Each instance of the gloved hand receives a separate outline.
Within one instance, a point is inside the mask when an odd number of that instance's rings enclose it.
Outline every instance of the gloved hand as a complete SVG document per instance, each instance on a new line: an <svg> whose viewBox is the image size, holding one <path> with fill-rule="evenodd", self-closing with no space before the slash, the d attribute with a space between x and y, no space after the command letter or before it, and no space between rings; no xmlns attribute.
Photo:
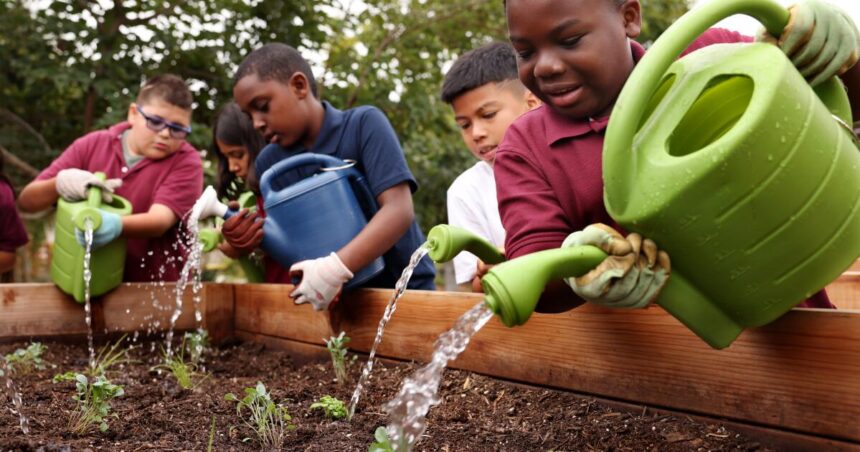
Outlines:
<svg viewBox="0 0 860 452"><path fill-rule="evenodd" d="M102 222L99 228L93 231L92 251L111 242L120 236L122 229L122 221L120 216L111 212L99 211L102 218ZM77 241L82 247L86 247L85 235L84 231L76 227L75 230L75 236Z"/></svg>
<svg viewBox="0 0 860 452"><path fill-rule="evenodd" d="M655 243L649 239L643 239L638 233L633 233L624 238L611 227L599 223L587 226L584 230L571 233L565 240L562 247L586 245L595 245L609 255L603 262L590 272L580 277L566 279L565 282L583 299L608 307L629 308L645 308L654 301L668 278L671 270L670 259L667 253L658 250Z"/></svg>
<svg viewBox="0 0 860 452"><path fill-rule="evenodd" d="M225 241L237 251L243 254L249 254L261 244L263 237L263 221L257 213L252 213L247 209L243 209L223 223L221 231Z"/></svg>
<svg viewBox="0 0 860 452"><path fill-rule="evenodd" d="M108 203L112 202L113 198L112 193L123 184L121 179L109 179L102 181L89 171L73 168L61 170L57 175L55 183L58 194L65 200L71 202L81 201L87 199L87 191L89 187L93 186L101 189L103 202Z"/></svg>
<svg viewBox="0 0 860 452"><path fill-rule="evenodd" d="M790 7L790 19L782 34L776 39L764 30L759 35L758 40L773 43L779 46L810 84L814 86L836 75L842 74L853 66L860 56L860 33L853 21L843 10L823 0L803 0Z"/></svg>
<svg viewBox="0 0 860 452"><path fill-rule="evenodd" d="M298 276L302 279L290 296L295 299L296 304L310 302L317 311L328 309L329 305L338 297L343 285L353 277L353 273L344 265L336 253L332 252L329 256L299 262L291 266L290 271L291 276Z"/></svg>

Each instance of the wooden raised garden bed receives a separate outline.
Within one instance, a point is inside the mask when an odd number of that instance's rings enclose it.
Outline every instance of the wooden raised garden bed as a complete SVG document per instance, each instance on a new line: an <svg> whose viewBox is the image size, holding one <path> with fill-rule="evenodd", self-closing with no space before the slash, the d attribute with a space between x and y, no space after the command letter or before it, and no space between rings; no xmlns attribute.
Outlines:
<svg viewBox="0 0 860 452"><path fill-rule="evenodd" d="M765 328L746 331L729 349L713 350L660 308L626 312L585 306L560 314L536 314L524 327L507 328L494 319L475 336L465 353L450 366L499 378L586 394L630 410L654 409L717 420L779 449L860 450L860 273L855 267L828 288L839 311L797 309ZM308 305L296 306L287 298L292 286L259 284L247 285L204 284L200 299L203 325L216 342L235 337L288 351L295 359L328 355L322 341L343 329L352 339L351 351L368 352L391 290L362 290L347 294L332 317L314 312ZM468 309L482 300L480 294L410 291L400 300L395 315L387 327L378 356L395 360L425 362L431 354L434 340ZM82 308L49 284L0 284L0 342L86 335ZM94 330L97 334L130 332L157 321L166 330L175 301L172 285L126 284L94 303ZM180 331L196 327L191 292L186 290L185 308L175 327Z"/></svg>

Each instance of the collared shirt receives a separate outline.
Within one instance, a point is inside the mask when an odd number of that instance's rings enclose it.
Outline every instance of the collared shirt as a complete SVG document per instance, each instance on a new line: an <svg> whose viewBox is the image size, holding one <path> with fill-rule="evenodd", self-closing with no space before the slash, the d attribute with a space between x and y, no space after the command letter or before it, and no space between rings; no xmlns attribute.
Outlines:
<svg viewBox="0 0 860 452"><path fill-rule="evenodd" d="M401 183L407 183L413 193L417 190L417 184L408 167L397 136L384 114L375 107L363 106L343 111L336 109L324 100L323 105L325 113L323 123L316 141L309 150L297 143L287 149L276 145L267 146L260 154L255 163L256 170L261 179L266 170L281 160L305 152L329 155L344 160L353 160L358 171L363 174L374 197L378 197L384 191ZM426 240L417 223L414 219L409 229L383 256L385 268L381 274L363 286L392 288L409 261L411 254ZM425 256L415 269L407 288L430 290L434 289L435 268L429 258ZM312 167L302 167L287 172L273 180L272 188L278 190L311 176L319 169ZM267 257L266 262L266 282L290 282L288 271ZM258 198L258 207L263 205Z"/></svg>
<svg viewBox="0 0 860 452"><path fill-rule="evenodd" d="M92 172L103 171L108 178L119 178L124 183L115 192L129 201L135 214L148 212L152 204L161 204L171 209L178 218L182 219L202 193L203 177L202 163L198 151L185 141L176 152L160 160L144 159L131 168L127 166L123 153L121 139L122 133L131 127L128 122L113 125L110 129L92 132L76 140L47 168L40 173L36 180L43 180L55 177L60 170L71 168L83 169ZM154 238L128 238L126 259L123 280L127 282L176 281L184 263L184 245L178 245L180 222L175 225L162 236Z"/></svg>
<svg viewBox="0 0 860 452"><path fill-rule="evenodd" d="M29 240L26 230L17 212L14 194L12 187L4 180L0 178L0 251L14 253L16 249L26 244Z"/></svg>
<svg viewBox="0 0 860 452"><path fill-rule="evenodd" d="M485 239L493 245L499 248L503 248L505 234L499 214L492 166L483 160L478 162L458 176L447 191L447 202L448 224L463 228ZM471 281L476 274L478 257L470 253L464 252L457 255L453 261L457 285Z"/></svg>
<svg viewBox="0 0 860 452"><path fill-rule="evenodd" d="M622 230L606 211L603 198L602 155L605 130L609 117L569 119L545 105L523 115L511 125L498 149L494 166L500 214L507 234L505 249L507 258L511 259L538 251L559 247L569 234L594 223L603 223ZM723 29L709 29L685 50L684 54L712 44L723 43L750 42L751 38ZM806 306L831 307L822 291L806 302ZM645 50L638 43L630 42L634 60L638 62Z"/></svg>

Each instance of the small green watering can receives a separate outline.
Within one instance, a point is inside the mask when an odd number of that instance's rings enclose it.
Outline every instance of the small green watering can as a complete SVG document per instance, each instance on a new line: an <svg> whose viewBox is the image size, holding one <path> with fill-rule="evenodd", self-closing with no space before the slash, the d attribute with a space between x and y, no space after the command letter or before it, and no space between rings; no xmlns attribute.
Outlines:
<svg viewBox="0 0 860 452"><path fill-rule="evenodd" d="M70 295L79 303L84 303L83 262L85 251L78 243L75 237L75 226L84 230L88 221L95 231L101 224L101 216L98 211L102 210L123 216L133 213L130 201L114 194L111 204L102 203L101 189L92 186L88 191L88 200L72 203L59 198L56 216L55 242L52 250L51 275L52 281L64 292ZM122 282L126 251L126 240L120 238L92 252L90 263L91 276L90 287L91 296L98 296L106 293L118 286ZM97 172L96 177L105 181L105 173Z"/></svg>
<svg viewBox="0 0 860 452"><path fill-rule="evenodd" d="M245 275L248 282L255 283L263 282L265 280L263 272L259 265L252 260L249 256L243 256L237 260ZM215 249L222 241L223 237L220 231L216 229L204 229L199 232L199 239L203 246L203 251L208 253ZM252 192L244 192L239 196L238 201L241 208L256 209L256 198Z"/></svg>
<svg viewBox="0 0 860 452"><path fill-rule="evenodd" d="M746 328L768 324L834 280L860 256L860 155L852 131L850 106L840 81L834 78L812 90L778 47L762 43L713 45L676 60L684 48L712 24L738 12L756 17L777 37L788 21L788 12L772 0L720 0L689 12L668 29L636 66L619 97L609 122L604 148L605 203L611 216L622 226L652 239L672 257L672 274L657 302L715 349L726 347ZM542 251L495 267L482 280L488 303L507 326L522 324L529 318L547 281L585 274L606 256L594 246Z"/></svg>

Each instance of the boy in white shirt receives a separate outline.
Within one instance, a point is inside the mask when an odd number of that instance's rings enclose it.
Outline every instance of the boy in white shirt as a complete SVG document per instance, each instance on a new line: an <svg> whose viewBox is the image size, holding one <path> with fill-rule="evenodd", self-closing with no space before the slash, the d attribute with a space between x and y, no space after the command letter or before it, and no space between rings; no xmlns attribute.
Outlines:
<svg viewBox="0 0 860 452"><path fill-rule="evenodd" d="M518 77L516 55L512 47L506 43L490 43L466 53L455 62L445 77L442 88L441 99L451 105L463 139L470 151L479 161L460 175L449 188L447 194L448 221L450 225L464 228L486 239L499 248L504 246L505 233L500 220L492 167L497 146L501 141L509 125L522 114L539 105L538 99L522 85ZM480 291L480 278L487 269L473 254L462 253L453 260L457 285L472 283L473 290Z"/></svg>

